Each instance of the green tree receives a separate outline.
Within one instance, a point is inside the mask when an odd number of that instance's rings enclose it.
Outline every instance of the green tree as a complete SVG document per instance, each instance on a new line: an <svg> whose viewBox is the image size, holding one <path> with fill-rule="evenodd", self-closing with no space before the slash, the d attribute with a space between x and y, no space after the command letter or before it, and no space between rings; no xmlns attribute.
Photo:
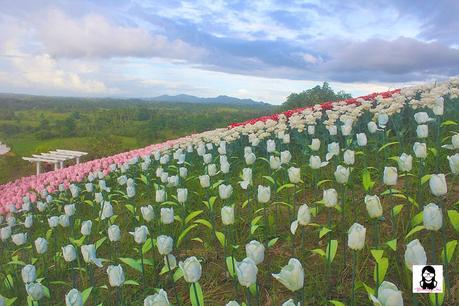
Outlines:
<svg viewBox="0 0 459 306"><path fill-rule="evenodd" d="M351 94L341 91L336 92L330 87L329 83L325 82L321 85L323 86L318 85L310 89L303 91L299 93L293 93L288 96L286 100L281 106L281 110L286 110L293 109L301 107L309 106L329 101L336 101L344 99L351 98Z"/></svg>

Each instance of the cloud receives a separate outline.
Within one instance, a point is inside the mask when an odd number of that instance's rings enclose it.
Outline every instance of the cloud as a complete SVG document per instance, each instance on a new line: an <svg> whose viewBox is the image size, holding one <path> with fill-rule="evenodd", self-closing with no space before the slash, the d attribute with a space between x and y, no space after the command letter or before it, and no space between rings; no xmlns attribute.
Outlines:
<svg viewBox="0 0 459 306"><path fill-rule="evenodd" d="M86 57L94 57L98 58L111 57L159 57L183 59L196 59L204 54L203 50L193 47L179 39L169 40L166 36L152 34L142 28L117 25L113 24L105 17L97 14L91 13L85 15L80 18L72 18L60 10L52 9L43 16L39 16L36 26L37 39L43 44L45 51L55 57L67 57L71 58Z"/></svg>

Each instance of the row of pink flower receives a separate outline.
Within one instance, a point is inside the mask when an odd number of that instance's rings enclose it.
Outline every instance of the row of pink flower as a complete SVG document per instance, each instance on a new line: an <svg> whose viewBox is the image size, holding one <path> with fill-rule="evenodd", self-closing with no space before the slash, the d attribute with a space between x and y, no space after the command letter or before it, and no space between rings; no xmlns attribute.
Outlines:
<svg viewBox="0 0 459 306"><path fill-rule="evenodd" d="M101 171L106 175L110 173L110 165L114 164L121 165L136 157L143 157L151 154L151 153L164 147L171 147L186 140L189 136L177 139L168 141L163 143L151 145L144 148L134 150L103 158L82 163L54 171L21 178L0 186L0 215L8 214L10 205L14 205L17 209L21 208L23 201L23 197L29 197L32 203L36 202L38 194L46 188L49 194L57 191L60 184L64 184L67 189L71 183L76 183L84 181L90 172L96 172ZM228 126L229 129L239 126L249 124L253 124L259 121L278 120L280 114L290 117L294 114L302 111L307 108L312 108L312 106L304 108L299 108L281 113L252 119L241 123L234 123ZM380 93L375 93L365 96L343 100L348 104L359 104L358 99L373 100L379 95L386 98L400 92L400 89ZM319 105L321 109L326 110L332 108L334 102L326 102Z"/></svg>

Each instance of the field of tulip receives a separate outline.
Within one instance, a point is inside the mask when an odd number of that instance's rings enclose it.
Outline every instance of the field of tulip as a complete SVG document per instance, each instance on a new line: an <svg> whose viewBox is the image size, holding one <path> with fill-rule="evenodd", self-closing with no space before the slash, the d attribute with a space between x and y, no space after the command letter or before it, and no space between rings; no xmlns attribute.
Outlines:
<svg viewBox="0 0 459 306"><path fill-rule="evenodd" d="M383 305L459 305L459 257L457 247L459 231L459 78L442 83L422 85L289 111L182 138L44 174L28 177L0 186L0 305L252 305ZM412 265L443 265L444 280L443 293L412 294Z"/></svg>

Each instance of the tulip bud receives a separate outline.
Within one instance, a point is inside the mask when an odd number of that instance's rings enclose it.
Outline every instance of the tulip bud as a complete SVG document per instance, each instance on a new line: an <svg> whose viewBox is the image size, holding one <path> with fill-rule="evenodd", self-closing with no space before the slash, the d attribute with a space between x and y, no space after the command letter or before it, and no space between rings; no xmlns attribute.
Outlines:
<svg viewBox="0 0 459 306"><path fill-rule="evenodd" d="M274 156L270 156L270 161L269 159L270 164L270 168L273 170L279 169L281 165L281 162L279 157Z"/></svg>
<svg viewBox="0 0 459 306"><path fill-rule="evenodd" d="M328 189L323 191L323 201L326 207L332 207L336 206L338 199L338 195L336 190L334 189Z"/></svg>
<svg viewBox="0 0 459 306"><path fill-rule="evenodd" d="M350 169L341 165L338 165L334 174L336 181L340 184L345 184L348 182L350 173Z"/></svg>
<svg viewBox="0 0 459 306"><path fill-rule="evenodd" d="M444 113L444 98L442 97L437 97L433 106L432 110L434 114L438 116L442 116Z"/></svg>
<svg viewBox="0 0 459 306"><path fill-rule="evenodd" d="M309 135L314 135L315 133L315 125L308 125L307 130L307 131Z"/></svg>
<svg viewBox="0 0 459 306"><path fill-rule="evenodd" d="M223 162L222 164L221 162L220 168L221 172L225 174L229 173L230 168L230 164L227 162Z"/></svg>
<svg viewBox="0 0 459 306"><path fill-rule="evenodd" d="M400 171L403 172L410 172L412 169L412 156L405 153L403 153L398 159L398 166Z"/></svg>
<svg viewBox="0 0 459 306"><path fill-rule="evenodd" d="M251 183L252 183L252 169L250 168L243 168L242 172L242 176L243 180L248 182Z"/></svg>
<svg viewBox="0 0 459 306"><path fill-rule="evenodd" d="M313 140L312 138L311 145L308 147L310 147L312 151L318 151L320 148L321 143L319 139L315 138Z"/></svg>
<svg viewBox="0 0 459 306"><path fill-rule="evenodd" d="M378 296L377 298L372 295L370 297L374 305L387 306L403 306L403 301L402 292L398 290L397 286L392 283L384 280L378 289Z"/></svg>
<svg viewBox="0 0 459 306"><path fill-rule="evenodd" d="M81 231L80 231L83 236L89 236L91 234L92 226L92 221L90 220L86 220L88 221L83 221L81 227Z"/></svg>
<svg viewBox="0 0 459 306"><path fill-rule="evenodd" d="M240 304L236 301L233 300L227 303L226 304L225 306L240 306Z"/></svg>
<svg viewBox="0 0 459 306"><path fill-rule="evenodd" d="M180 261L179 266L183 273L185 281L189 283L193 283L198 282L201 277L202 272L202 268L200 263L199 262L196 257L192 256L193 257L188 257L184 262Z"/></svg>
<svg viewBox="0 0 459 306"><path fill-rule="evenodd" d="M67 262L71 262L75 260L76 258L76 252L74 247L72 246L74 245L68 245L64 247L62 247L62 248L64 260Z"/></svg>
<svg viewBox="0 0 459 306"><path fill-rule="evenodd" d="M418 125L416 130L417 134L417 137L422 139L423 138L427 138L428 136L428 125L422 124L424 125Z"/></svg>
<svg viewBox="0 0 459 306"><path fill-rule="evenodd" d="M254 153L244 154L245 161L247 165L251 165L255 162L256 158L255 154Z"/></svg>
<svg viewBox="0 0 459 306"><path fill-rule="evenodd" d="M425 143L423 143L415 142L413 146L413 150L415 154L416 157L421 159L425 159L427 156L427 147Z"/></svg>
<svg viewBox="0 0 459 306"><path fill-rule="evenodd" d="M100 259L98 258L96 258L96 248L94 244L89 244L91 245L82 245L81 248L81 252L83 256L83 260L87 263L93 263L99 267L102 267L102 263Z"/></svg>
<svg viewBox="0 0 459 306"><path fill-rule="evenodd" d="M383 212L382 205L381 205L379 197L376 195L370 196L372 195L366 195L364 201L365 202L367 211L371 219L372 218L378 218L382 216Z"/></svg>
<svg viewBox="0 0 459 306"><path fill-rule="evenodd" d="M442 212L440 208L435 204L433 203L427 204L429 205L424 206L423 213L423 223L424 227L428 230L437 231L442 227Z"/></svg>
<svg viewBox="0 0 459 306"><path fill-rule="evenodd" d="M125 280L124 272L121 265L116 265L118 266L113 265L109 265L107 269L107 273L109 277L109 282L111 287L121 287Z"/></svg>
<svg viewBox="0 0 459 306"><path fill-rule="evenodd" d="M281 154L280 158L281 160L281 164L285 164L289 163L292 157L291 153L290 152L286 150L287 151L282 151Z"/></svg>
<svg viewBox="0 0 459 306"><path fill-rule="evenodd" d="M157 247L160 254L164 256L169 254L172 252L173 246L173 239L170 237L165 235L161 235L157 237Z"/></svg>
<svg viewBox="0 0 459 306"><path fill-rule="evenodd" d="M347 165L353 165L355 162L355 152L352 150L346 150L344 153L344 163Z"/></svg>
<svg viewBox="0 0 459 306"><path fill-rule="evenodd" d="M166 195L166 191L161 189L157 189L159 190L156 190L155 199L157 203L161 203L165 201Z"/></svg>
<svg viewBox="0 0 459 306"><path fill-rule="evenodd" d="M367 138L365 133L358 133L356 136L357 140L357 144L361 147L363 147L367 145Z"/></svg>
<svg viewBox="0 0 459 306"><path fill-rule="evenodd" d="M180 167L179 170L179 174L181 178L186 178L188 174L188 169L185 167Z"/></svg>
<svg viewBox="0 0 459 306"><path fill-rule="evenodd" d="M270 153L274 152L276 149L276 144L274 140L269 139L268 141L267 139L267 152Z"/></svg>
<svg viewBox="0 0 459 306"><path fill-rule="evenodd" d="M452 136L451 143L452 141L452 145L454 149L458 149L459 147L459 134L455 134Z"/></svg>
<svg viewBox="0 0 459 306"><path fill-rule="evenodd" d="M161 222L164 224L170 224L174 222L174 211L172 207L170 208L161 208L160 212L161 218Z"/></svg>
<svg viewBox="0 0 459 306"><path fill-rule="evenodd" d="M36 280L36 269L34 265L29 264L25 266L24 266L21 271L21 274L23 281L25 284L33 282Z"/></svg>
<svg viewBox="0 0 459 306"><path fill-rule="evenodd" d="M263 204L269 202L270 198L271 192L270 186L264 187L266 186L259 185L258 188L258 192L257 196L258 202Z"/></svg>
<svg viewBox="0 0 459 306"><path fill-rule="evenodd" d="M299 301L297 305L293 299L290 299L286 301L280 306L300 306L300 304Z"/></svg>
<svg viewBox="0 0 459 306"><path fill-rule="evenodd" d="M348 247L351 249L355 250L359 250L363 249L365 242L366 228L361 225L357 223L354 223L350 228L348 232Z"/></svg>
<svg viewBox="0 0 459 306"><path fill-rule="evenodd" d="M330 136L334 136L337 135L337 126L333 125L334 126L328 126L327 129L329 132Z"/></svg>
<svg viewBox="0 0 459 306"><path fill-rule="evenodd" d="M28 294L32 299L32 300L37 301L43 298L45 293L44 291L44 287L39 283L29 283L25 285L26 290Z"/></svg>
<svg viewBox="0 0 459 306"><path fill-rule="evenodd" d="M50 228L54 228L58 226L59 222L59 217L57 216L52 216L48 218L48 224Z"/></svg>
<svg viewBox="0 0 459 306"><path fill-rule="evenodd" d="M170 304L168 299L167 292L162 289L160 289L159 292L153 295L147 296L144 301L144 306L169 306L172 304Z"/></svg>
<svg viewBox="0 0 459 306"><path fill-rule="evenodd" d="M113 207L110 202L104 201L104 204L102 205L101 216L101 220L104 220L112 217L113 215Z"/></svg>
<svg viewBox="0 0 459 306"><path fill-rule="evenodd" d="M135 231L133 232L129 232L133 237L134 235L134 239L137 244L142 244L146 241L148 233L148 228L144 225L143 225L139 227L135 227Z"/></svg>
<svg viewBox="0 0 459 306"><path fill-rule="evenodd" d="M10 226L6 226L6 227L1 228L0 233L0 238L3 242L4 241L8 240L11 236L12 232L12 228Z"/></svg>
<svg viewBox="0 0 459 306"><path fill-rule="evenodd" d="M230 185L221 184L218 186L219 194L220 198L223 200L230 198L232 194L233 190L232 186Z"/></svg>
<svg viewBox="0 0 459 306"><path fill-rule="evenodd" d="M375 122L371 121L369 123L368 121L367 127L370 134L374 134L378 129L378 128Z"/></svg>
<svg viewBox="0 0 459 306"><path fill-rule="evenodd" d="M272 276L280 282L291 291L294 292L299 290L303 288L304 284L304 270L299 260L295 258L290 258L288 264L282 268L279 274L272 274Z"/></svg>
<svg viewBox="0 0 459 306"><path fill-rule="evenodd" d="M455 153L457 154L451 156L447 156L447 158L449 162L449 164L452 174L457 175L459 174L459 153Z"/></svg>
<svg viewBox="0 0 459 306"><path fill-rule="evenodd" d="M294 184L296 184L300 183L301 179L301 177L300 168L292 167L291 166L288 170L288 174L290 182Z"/></svg>
<svg viewBox="0 0 459 306"><path fill-rule="evenodd" d="M207 171L209 176L211 176L211 177L216 175L217 173L217 169L216 164L209 164L207 167Z"/></svg>
<svg viewBox="0 0 459 306"><path fill-rule="evenodd" d="M33 225L33 217L34 216L30 215L26 217L24 223L24 227L28 229L32 227Z"/></svg>
<svg viewBox="0 0 459 306"><path fill-rule="evenodd" d="M34 243L35 245L36 250L38 254L43 254L47 252L48 247L48 243L46 239L40 237L36 239Z"/></svg>
<svg viewBox="0 0 459 306"><path fill-rule="evenodd" d="M230 225L234 224L234 207L232 206L223 206L221 210L221 214L222 222L224 225Z"/></svg>
<svg viewBox="0 0 459 306"><path fill-rule="evenodd" d="M264 260L264 256L265 248L263 244L255 240L253 240L246 244L245 248L247 257L252 259L255 263L257 265L263 262Z"/></svg>
<svg viewBox="0 0 459 306"><path fill-rule="evenodd" d="M67 216L69 216L69 217L74 215L76 211L76 208L74 204L69 204L64 206L64 211Z"/></svg>
<svg viewBox="0 0 459 306"><path fill-rule="evenodd" d="M432 194L439 197L447 194L447 186L446 179L444 174L432 174L429 181L429 184L431 191Z"/></svg>
<svg viewBox="0 0 459 306"><path fill-rule="evenodd" d="M120 229L118 225L113 224L113 225L110 226L107 231L108 233L108 237L111 242L115 242L120 240L121 238L121 233Z"/></svg>
<svg viewBox="0 0 459 306"><path fill-rule="evenodd" d="M27 233L18 233L13 235L12 234L11 238L13 242L16 246L19 246L25 244L27 241Z"/></svg>
<svg viewBox="0 0 459 306"><path fill-rule="evenodd" d="M84 305L81 293L76 289L74 288L69 291L68 294L65 295L65 298L66 306L82 306Z"/></svg>
<svg viewBox="0 0 459 306"><path fill-rule="evenodd" d="M405 252L404 259L405 257L405 263L409 270L412 270L412 266L415 265L426 265L427 259L426 253L423 247L419 241L420 240L416 239L407 244L407 248Z"/></svg>
<svg viewBox="0 0 459 306"><path fill-rule="evenodd" d="M141 208L141 212L143 219L147 222L149 222L153 220L154 218L154 210L152 206L150 205L142 207Z"/></svg>
<svg viewBox="0 0 459 306"><path fill-rule="evenodd" d="M256 264L251 258L247 257L241 262L237 262L236 265L236 271L238 279L239 282L241 286L249 288L252 285L256 283L257 277L258 268L257 268Z"/></svg>
<svg viewBox="0 0 459 306"><path fill-rule="evenodd" d="M398 173L397 172L397 168L393 167L385 167L384 169L383 180L384 184L388 185L389 186L393 186L397 184Z"/></svg>
<svg viewBox="0 0 459 306"><path fill-rule="evenodd" d="M389 116L388 115L384 113L380 113L377 118L379 127L383 128L383 130L386 126L389 120Z"/></svg>

